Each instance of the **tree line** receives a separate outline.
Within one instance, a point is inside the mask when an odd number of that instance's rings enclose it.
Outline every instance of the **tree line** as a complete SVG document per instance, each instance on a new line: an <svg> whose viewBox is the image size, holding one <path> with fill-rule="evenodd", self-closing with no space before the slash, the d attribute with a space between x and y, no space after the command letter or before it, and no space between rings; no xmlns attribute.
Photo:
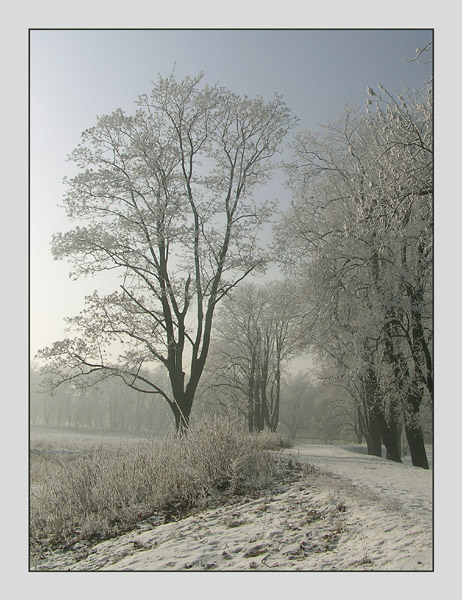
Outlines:
<svg viewBox="0 0 462 600"><path fill-rule="evenodd" d="M70 383L61 385L50 393L41 387L42 379L39 370L35 367L30 370L30 421L31 425L59 428L81 429L102 432L155 435L162 435L172 427L172 418L169 411L160 403L152 402L151 398L130 389L121 381L115 378L109 378L97 386L85 387L76 387ZM165 379L165 375L159 370L156 377Z"/></svg>
<svg viewBox="0 0 462 600"><path fill-rule="evenodd" d="M35 364L30 370L30 422L32 426L43 426L52 428L91 431L98 433L131 434L160 437L170 432L173 424L172 414L163 403L153 402L150 397L129 388L116 378L109 378L96 386L86 387L76 387L70 383L61 385L51 393L42 388L39 368ZM280 410L278 414L278 431L287 435L292 439L308 439L318 441L357 441L357 433L340 398L335 396L335 389L330 389L324 385L317 385L306 372L291 373L283 372L280 384ZM206 416L224 416L239 428L249 426L248 398L246 388L215 384L215 368L211 366L201 383L191 417L197 421ZM159 368L156 375L158 380L167 384L165 373ZM263 423L261 430L268 427L267 423ZM335 399L341 404L334 406Z"/></svg>
<svg viewBox="0 0 462 600"><path fill-rule="evenodd" d="M301 329L302 338L322 360L325 377L342 387L354 403L359 430L366 439L369 453L380 455L382 441L386 446L388 458L400 462L400 430L404 428L414 465L428 468L421 422L422 408L433 409L433 127L432 86L428 84L422 90L394 97L381 86L379 95L369 88L366 113L347 110L337 123L326 125L320 133L300 132L293 145L295 159L287 168L294 202L277 228L277 248L299 289L298 294L306 308Z"/></svg>

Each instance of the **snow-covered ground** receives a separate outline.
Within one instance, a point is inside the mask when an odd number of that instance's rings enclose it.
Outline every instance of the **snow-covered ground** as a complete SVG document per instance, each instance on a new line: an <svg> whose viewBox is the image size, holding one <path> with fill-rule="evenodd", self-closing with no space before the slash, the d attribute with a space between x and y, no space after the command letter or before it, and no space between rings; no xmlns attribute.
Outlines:
<svg viewBox="0 0 462 600"><path fill-rule="evenodd" d="M341 571L354 570L383 571L432 571L432 472L362 454L363 448L356 446L304 445L288 451L296 460L313 465L312 472L297 483L282 485L258 499L240 499L227 506L211 509L176 522L154 526L147 522L139 524L137 529L120 537L102 542L89 549L82 545L71 551L55 553L35 566L40 570L115 571L250 571Z"/></svg>

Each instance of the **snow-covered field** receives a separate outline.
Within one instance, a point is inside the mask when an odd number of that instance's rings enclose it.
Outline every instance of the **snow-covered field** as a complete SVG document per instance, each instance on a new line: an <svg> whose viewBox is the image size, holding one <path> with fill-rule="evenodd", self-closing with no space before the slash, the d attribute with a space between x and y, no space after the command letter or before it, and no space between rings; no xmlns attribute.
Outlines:
<svg viewBox="0 0 462 600"><path fill-rule="evenodd" d="M120 537L102 542L89 549L82 545L75 547L73 551L57 552L35 566L40 570L103 571L396 571L432 571L432 472L364 455L364 448L358 446L342 447L330 445L304 445L288 451L298 461L314 465L312 472L297 483L282 485L258 499L236 500L233 504L208 510L179 521L155 526L147 522L140 523L137 529Z"/></svg>

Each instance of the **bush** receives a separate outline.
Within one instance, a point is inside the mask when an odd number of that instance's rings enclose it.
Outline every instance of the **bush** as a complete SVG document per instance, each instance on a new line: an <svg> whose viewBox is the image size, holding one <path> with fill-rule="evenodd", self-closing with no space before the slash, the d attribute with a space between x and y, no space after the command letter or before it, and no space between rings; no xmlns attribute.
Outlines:
<svg viewBox="0 0 462 600"><path fill-rule="evenodd" d="M263 449L272 450L279 450L285 448L292 448L294 444L293 440L288 437L287 435L278 433L265 430L255 435L258 435L257 441L258 445Z"/></svg>
<svg viewBox="0 0 462 600"><path fill-rule="evenodd" d="M116 449L101 449L64 462L55 461L53 468L45 468L46 475L31 487L31 540L33 548L71 544L79 540L108 537L130 528L138 521L161 511L170 518L176 518L196 507L204 506L225 495L252 492L270 485L278 473L278 461L267 449L278 449L283 445L279 437L265 434L252 435L236 431L232 425L222 420L208 420L191 427L183 437L170 437L164 440L139 443L135 448Z"/></svg>

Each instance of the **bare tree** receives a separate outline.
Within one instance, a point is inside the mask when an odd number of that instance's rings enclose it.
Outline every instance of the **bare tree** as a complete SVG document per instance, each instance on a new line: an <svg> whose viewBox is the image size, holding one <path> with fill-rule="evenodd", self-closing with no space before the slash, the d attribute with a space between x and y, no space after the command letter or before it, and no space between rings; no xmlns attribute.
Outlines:
<svg viewBox="0 0 462 600"><path fill-rule="evenodd" d="M104 297L97 292L86 298L86 308L79 316L69 319L70 336L38 353L47 363L46 370L52 385L76 379L90 383L109 376L118 376L129 386L142 392L160 395L168 404L173 413L177 430L187 427L195 394L208 355L214 311L221 299L252 271L264 265L265 257L257 242L259 228L273 210L270 203L256 205L252 198L252 190L268 181L274 165L272 160L282 140L294 122L279 95L269 102L240 97L221 87L202 85L202 75L177 82L173 76L158 79L150 96L140 96L134 116L129 116L119 109L110 115L98 118L97 125L83 132L82 142L69 156L80 172L68 180L64 206L68 216L78 223L71 231L54 235L52 246L54 257L71 261L74 277L116 270L122 279L119 290ZM141 372L153 360L163 365L169 374L171 393Z"/></svg>
<svg viewBox="0 0 462 600"><path fill-rule="evenodd" d="M208 387L217 390L222 397L224 392L228 401L232 402L246 417L249 431L261 431L266 427L272 431L276 430L279 422L281 390L281 377L283 366L294 352L293 329L296 313L296 308L294 302L287 302L287 298L290 294L287 283L279 282L272 282L259 286L252 284L241 285L223 302L217 320L208 373Z"/></svg>

